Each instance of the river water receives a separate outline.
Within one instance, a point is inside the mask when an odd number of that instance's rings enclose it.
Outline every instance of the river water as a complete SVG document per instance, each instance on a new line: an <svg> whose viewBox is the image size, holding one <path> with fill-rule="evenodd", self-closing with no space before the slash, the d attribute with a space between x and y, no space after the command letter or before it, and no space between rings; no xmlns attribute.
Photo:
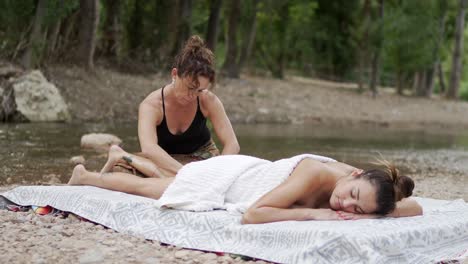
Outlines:
<svg viewBox="0 0 468 264"><path fill-rule="evenodd" d="M397 157L403 153L410 152L452 151L456 153L465 153L468 149L468 131L440 131L436 133L428 131L407 131L391 130L379 127L353 128L300 125L278 124L272 125L259 124L255 125L233 125L241 146L241 154L251 155L273 160L303 153L312 153L324 155L358 166L365 167L373 158L382 155L386 157ZM52 175L57 177L65 183L71 174L72 166L69 161L72 156L82 155L93 162L87 162L87 168L98 169L106 157L80 149L80 137L87 133L111 133L121 138L125 149L131 152L139 151L137 136L136 123L121 123L117 124L99 123L27 123L25 124L0 124L0 184L11 183L34 183L46 179Z"/></svg>

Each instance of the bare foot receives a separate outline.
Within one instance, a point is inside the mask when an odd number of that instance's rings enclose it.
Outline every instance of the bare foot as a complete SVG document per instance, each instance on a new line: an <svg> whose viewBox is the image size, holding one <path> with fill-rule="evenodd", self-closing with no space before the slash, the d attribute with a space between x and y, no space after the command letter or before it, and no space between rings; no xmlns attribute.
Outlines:
<svg viewBox="0 0 468 264"><path fill-rule="evenodd" d="M85 167L81 164L79 164L75 166L73 170L72 175L68 183L68 185L80 185L81 180L82 176L86 171Z"/></svg>
<svg viewBox="0 0 468 264"><path fill-rule="evenodd" d="M100 172L102 174L108 172L110 172L114 166L115 165L120 161L121 161L124 155L129 154L126 152L121 148L117 145L112 145L109 150L108 157L108 159L106 163L103 167Z"/></svg>

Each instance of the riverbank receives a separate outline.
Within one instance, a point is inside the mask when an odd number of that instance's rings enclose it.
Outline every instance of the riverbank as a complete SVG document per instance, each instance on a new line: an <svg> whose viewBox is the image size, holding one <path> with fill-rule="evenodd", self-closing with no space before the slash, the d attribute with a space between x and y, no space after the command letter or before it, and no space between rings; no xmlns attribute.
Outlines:
<svg viewBox="0 0 468 264"><path fill-rule="evenodd" d="M223 102L231 120L236 123L268 123L303 124L337 127L329 130L339 139L341 131L348 133L347 128L367 126L381 128L387 132L402 129L417 130L427 133L438 130L448 131L467 128L468 103L452 102L438 98L426 99L396 96L391 89L382 89L381 95L375 100L368 94L357 94L355 85L294 77L283 81L246 76L240 80L221 79L215 91ZM157 242L118 233L98 225L81 221L75 217L62 218L36 215L31 212L17 213L0 210L0 226L2 230L0 246L4 263L211 263L246 263L241 258L227 255L219 256L214 254L162 245ZM45 71L49 80L57 85L68 103L75 122L90 121L106 122L113 121L136 121L138 104L146 95L169 81L169 76L153 75L133 75L112 71L98 67L92 75L79 68L56 66ZM363 150L355 149L342 155L345 161L362 160L371 160L369 156L378 152L401 167L403 173L413 178L417 184L413 195L438 199L468 199L466 188L468 184L468 153L462 149L424 150L409 147L405 149L369 149ZM63 175L57 172L59 163L64 167L71 155L79 155L78 140L75 148L59 150L68 156L51 161L48 168L56 174L39 172L35 181L25 181L20 184L62 184L67 181L61 178L68 176L71 168ZM22 143L31 151L40 147L39 143L25 139ZM15 185L0 186L0 193L14 187ZM383 136L377 133L365 137L374 138ZM54 133L50 137L60 137ZM21 167L25 164L13 164ZM281 135L285 130L278 130Z"/></svg>
<svg viewBox="0 0 468 264"><path fill-rule="evenodd" d="M393 88L380 88L380 95L375 99L368 93L358 94L357 85L352 83L342 83L292 76L282 80L270 79L243 75L241 79L220 79L214 91L223 102L227 113L233 123L285 123L352 126L373 126L403 129L435 129L444 130L468 128L468 102L458 101L450 101L437 97L429 99L395 95ZM170 74L151 74L139 75L123 73L97 66L95 72L90 73L79 67L59 65L61 66L49 66L45 71L47 78L58 87L70 107L72 118L76 121L136 121L139 102L151 92L170 82Z"/></svg>

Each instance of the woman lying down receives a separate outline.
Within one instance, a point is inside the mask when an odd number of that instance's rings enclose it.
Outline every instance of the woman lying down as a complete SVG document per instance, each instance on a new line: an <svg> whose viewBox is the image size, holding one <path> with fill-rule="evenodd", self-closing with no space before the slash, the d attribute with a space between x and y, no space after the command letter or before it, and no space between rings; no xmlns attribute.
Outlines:
<svg viewBox="0 0 468 264"><path fill-rule="evenodd" d="M143 178L127 173L101 171L100 173L87 171L83 165L78 165L74 168L69 185L89 185L146 197L157 199L166 207L186 210L203 211L217 209L232 209L234 204L242 214L242 224L254 224L293 220L301 221L308 220L344 220L374 218L381 216L400 217L422 215L422 207L410 198L415 183L408 177L399 175L398 169L387 162L383 162L384 169L372 169L364 171L326 157L306 154L273 162L253 157L240 155L231 155L215 157L207 160L190 163L180 169L175 177L159 178ZM142 171L146 171L154 175L149 168L144 168L145 162L117 147L112 146L106 168L111 163L124 162Z"/></svg>

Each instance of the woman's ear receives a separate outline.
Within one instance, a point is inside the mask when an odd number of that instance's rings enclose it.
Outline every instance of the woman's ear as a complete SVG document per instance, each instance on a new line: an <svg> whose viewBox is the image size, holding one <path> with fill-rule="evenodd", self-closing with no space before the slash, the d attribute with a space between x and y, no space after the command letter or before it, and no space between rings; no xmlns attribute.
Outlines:
<svg viewBox="0 0 468 264"><path fill-rule="evenodd" d="M177 72L178 74L177 69L178 68L172 68L171 73L172 78L176 78L177 76Z"/></svg>
<svg viewBox="0 0 468 264"><path fill-rule="evenodd" d="M351 174L352 177L356 177L362 174L363 172L363 170L361 169L355 169Z"/></svg>

